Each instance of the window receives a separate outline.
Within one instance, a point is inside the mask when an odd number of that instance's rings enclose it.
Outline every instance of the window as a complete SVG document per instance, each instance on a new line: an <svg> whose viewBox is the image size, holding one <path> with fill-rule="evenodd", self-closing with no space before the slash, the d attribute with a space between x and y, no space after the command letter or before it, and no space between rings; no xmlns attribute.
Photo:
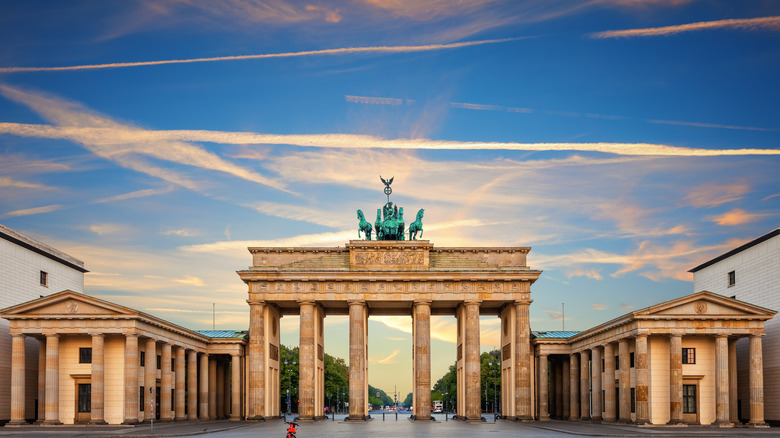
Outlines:
<svg viewBox="0 0 780 438"><path fill-rule="evenodd" d="M736 282L736 280L735 271L731 271L729 272L728 273L728 287L734 286Z"/></svg>
<svg viewBox="0 0 780 438"><path fill-rule="evenodd" d="M696 407L697 403L696 398L696 385L683 385L683 414L695 414L697 411Z"/></svg>
<svg viewBox="0 0 780 438"><path fill-rule="evenodd" d="M634 352L631 352L629 355L630 368L634 368L635 364L635 359Z"/></svg>
<svg viewBox="0 0 780 438"><path fill-rule="evenodd" d="M79 363L82 364L91 364L92 362L92 348L79 348ZM82 412L90 412L88 411L79 411Z"/></svg>
<svg viewBox="0 0 780 438"><path fill-rule="evenodd" d="M161 363L162 363L161 359L161 355L157 355L156 358L157 359L156 363L156 367L157 369L161 369Z"/></svg>
<svg viewBox="0 0 780 438"><path fill-rule="evenodd" d="M142 413L144 410L144 386L140 386L139 398L140 410Z"/></svg>
<svg viewBox="0 0 780 438"><path fill-rule="evenodd" d="M631 388L630 389L630 411L631 413L635 413L636 401L635 392L635 388L633 387Z"/></svg>
<svg viewBox="0 0 780 438"><path fill-rule="evenodd" d="M615 369L618 370L620 369L620 358L619 356L615 356Z"/></svg>
<svg viewBox="0 0 780 438"><path fill-rule="evenodd" d="M48 273L44 271L40 271L40 285L46 287L48 287Z"/></svg>
<svg viewBox="0 0 780 438"><path fill-rule="evenodd" d="M141 351L140 354L140 366L143 367L145 366L145 352Z"/></svg>
<svg viewBox="0 0 780 438"><path fill-rule="evenodd" d="M682 348L682 364L695 364L696 362L695 348Z"/></svg>
<svg viewBox="0 0 780 438"><path fill-rule="evenodd" d="M91 384L78 384L78 413L86 413L91 412Z"/></svg>

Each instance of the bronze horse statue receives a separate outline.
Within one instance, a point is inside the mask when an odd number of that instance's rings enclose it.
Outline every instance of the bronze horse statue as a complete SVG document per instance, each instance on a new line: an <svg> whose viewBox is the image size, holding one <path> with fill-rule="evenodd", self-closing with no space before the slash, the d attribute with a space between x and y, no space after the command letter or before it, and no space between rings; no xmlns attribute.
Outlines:
<svg viewBox="0 0 780 438"><path fill-rule="evenodd" d="M357 210L357 218L359 219L358 238L362 237L360 234L362 230L366 236L366 240L371 240L372 228L371 224L365 220L364 214L363 214L362 210Z"/></svg>
<svg viewBox="0 0 780 438"><path fill-rule="evenodd" d="M415 221L409 225L409 240L416 240L417 232L419 232L422 239L423 235L423 227L422 220L424 213L424 209L420 209L417 214Z"/></svg>

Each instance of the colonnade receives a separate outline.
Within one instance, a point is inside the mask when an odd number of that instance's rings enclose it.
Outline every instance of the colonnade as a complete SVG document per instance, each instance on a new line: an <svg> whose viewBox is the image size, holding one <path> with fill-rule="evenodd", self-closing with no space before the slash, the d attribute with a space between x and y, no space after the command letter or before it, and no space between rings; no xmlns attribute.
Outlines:
<svg viewBox="0 0 780 438"><path fill-rule="evenodd" d="M612 423L650 424L652 419L649 395L649 379L651 368L648 352L648 333L638 334L577 349L575 344L570 354L546 354L542 348L538 355L538 420L547 420L551 416L564 419ZM708 336L714 339L715 426L730 427L738 422L737 399L736 339L725 332ZM668 373L668 425L685 424L683 409L683 332L673 331L669 334L653 335L653 339L668 339L668 362L665 366ZM761 335L750 335L750 367L749 374L750 396L750 410L749 425L765 427L764 414L762 346ZM654 375L664 371L654 370ZM653 367L660 366L656 360Z"/></svg>
<svg viewBox="0 0 780 438"><path fill-rule="evenodd" d="M197 350L150 337L142 337L134 332L124 333L124 380L122 388L107 388L105 380L105 332L90 333L91 341L91 373L82 380L91 385L89 424L106 424L105 413L106 392L116 390L123 391L123 425L152 420L156 396L148 388L159 388L159 421L174 421L229 418L238 421L241 417L241 355L237 352L230 355L209 355L205 350ZM60 416L60 373L61 339L69 335L44 331L43 336L37 336L39 343L38 384L38 418L45 426L62 424ZM26 367L24 343L26 334L12 333L11 425L25 424L25 379ZM142 354L145 361L141 365Z"/></svg>

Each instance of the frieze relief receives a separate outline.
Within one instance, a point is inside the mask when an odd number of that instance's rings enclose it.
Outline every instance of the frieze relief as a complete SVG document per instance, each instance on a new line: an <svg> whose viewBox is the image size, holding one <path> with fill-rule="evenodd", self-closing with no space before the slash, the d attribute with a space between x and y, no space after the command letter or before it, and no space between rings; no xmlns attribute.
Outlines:
<svg viewBox="0 0 780 438"><path fill-rule="evenodd" d="M527 293L528 286L516 281L509 282L499 281L342 281L296 281L292 282L276 281L259 281L254 283L252 287L254 292L263 293L296 293L300 294L315 293L434 293L458 294L463 293L495 294L512 293ZM706 313L706 304L702 302L696 306L697 312ZM702 312L698 309L703 307Z"/></svg>
<svg viewBox="0 0 780 438"><path fill-rule="evenodd" d="M424 256L422 252L399 252L362 251L355 253L354 260L355 264L360 265L422 265L424 262Z"/></svg>

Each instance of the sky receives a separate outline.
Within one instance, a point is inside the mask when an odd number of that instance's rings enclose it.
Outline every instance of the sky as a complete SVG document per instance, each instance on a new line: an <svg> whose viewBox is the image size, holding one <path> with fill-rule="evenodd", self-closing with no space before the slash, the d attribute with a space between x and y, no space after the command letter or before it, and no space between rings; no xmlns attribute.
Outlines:
<svg viewBox="0 0 780 438"><path fill-rule="evenodd" d="M42 241L86 262L85 292L196 329L245 329L248 325L247 289L235 272L252 264L248 246L340 246L357 237L356 208L371 212L386 202L380 177L394 177L392 200L409 211L425 208L424 237L437 246L531 246L527 264L544 272L532 288L532 330L584 330L625 313L694 292L689 269L778 227L780 219L780 4L774 1L614 0L381 0L290 1L286 0L167 0L112 2L75 0L67 2L0 2L0 223ZM411 392L411 317L373 317L369 321L369 383L389 392ZM454 317L432 318L432 375L434 383L455 360ZM326 353L348 359L348 329L345 317L327 317ZM489 315L480 321L483 352L498 346L498 319ZM282 343L298 344L298 317L284 317Z"/></svg>

